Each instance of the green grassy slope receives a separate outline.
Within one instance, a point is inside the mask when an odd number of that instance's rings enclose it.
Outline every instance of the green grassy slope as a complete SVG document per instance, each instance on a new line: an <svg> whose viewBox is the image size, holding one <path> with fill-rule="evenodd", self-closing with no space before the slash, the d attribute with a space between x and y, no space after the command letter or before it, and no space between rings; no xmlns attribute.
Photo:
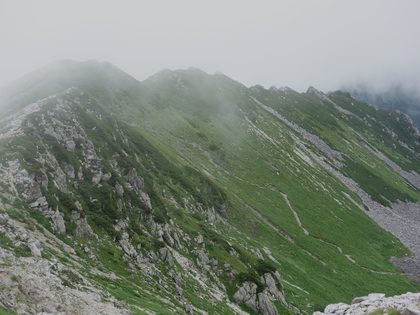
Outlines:
<svg viewBox="0 0 420 315"><path fill-rule="evenodd" d="M162 72L140 83L100 64L96 70L83 68L89 75L80 86L79 104L71 104L69 112L57 112L53 118L71 126L76 120L93 144L102 164L102 171L112 173L111 180L98 186L92 184L92 172L84 171L84 181L76 185L76 180L68 179L70 193L64 193L51 182L44 192L50 205L58 207L65 217L68 236L75 233L70 217L76 201L80 201L89 222L100 240L79 239L80 244L86 243L94 250L99 262L91 261L86 266L85 274L110 293L131 306L133 311L143 313L136 306L163 314L180 312L181 304L172 294L174 286L165 291L156 279L148 281L139 269L133 271L117 244L123 235L115 229L116 222L129 218L130 241L145 254L165 247L148 229L149 218L161 224L170 223L184 234L178 251L193 261L197 259L190 241L200 234L204 236L209 257L217 259L219 265L230 264L238 273L232 278L223 273L210 280L224 284L229 299L244 280L260 281L258 277L268 270L278 270L282 276L287 302L306 312L311 312L335 301L351 302L352 297L378 291L391 294L418 290L418 286L411 282L389 261L389 257L406 255L408 251L394 236L380 228L350 198L360 202L357 196L316 162L305 149L322 157L322 152L300 134L259 106L253 99L258 100L322 139L345 157L341 171L356 181L374 200L387 205L397 200L420 201L420 193L373 154L364 144L371 143L406 170L418 170L418 145L414 136L399 124L404 119L396 114L374 109L339 92L329 95L331 100L355 115L343 114L331 103L314 94L258 87L248 88L222 75L209 75L196 69ZM36 173L45 167L32 157L49 151L62 165L71 164L77 171L84 159L82 143L76 143L76 151L70 152L56 139L41 132L45 117L55 110L53 101L32 115L24 135L0 141L2 161L17 157L28 171ZM124 206L119 209L117 196L113 188L117 182L123 184L125 171L134 167L144 180L145 191L151 198L152 210L138 200L138 196L128 190L124 196ZM203 290L194 277L185 277L184 295L194 306L215 314L226 314L232 312L225 301L212 302L202 294ZM121 278L112 282L91 273L90 269L99 265L104 272L113 272ZM218 224L208 221L206 209L214 208L226 222ZM386 126L414 149L409 150L382 129ZM167 283L168 267L159 262L155 265ZM36 212L33 216L52 232L51 225ZM76 253L89 262L81 244ZM74 246L72 239L61 235L62 240ZM156 296L164 296L170 301L165 304ZM75 96L71 93L65 96L71 103ZM175 268L182 273L182 267L176 264ZM283 313L291 311L278 306Z"/></svg>

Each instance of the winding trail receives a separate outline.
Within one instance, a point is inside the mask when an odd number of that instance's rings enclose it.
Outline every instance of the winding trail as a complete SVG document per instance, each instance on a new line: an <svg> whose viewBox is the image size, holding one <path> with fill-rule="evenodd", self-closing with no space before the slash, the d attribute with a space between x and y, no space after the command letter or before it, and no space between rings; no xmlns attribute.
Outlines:
<svg viewBox="0 0 420 315"><path fill-rule="evenodd" d="M281 193L285 201L289 208L292 212L297 223L299 227L303 230L304 234L308 236L309 234L309 233L303 226L297 212L295 211L291 205L287 195L283 193Z"/></svg>

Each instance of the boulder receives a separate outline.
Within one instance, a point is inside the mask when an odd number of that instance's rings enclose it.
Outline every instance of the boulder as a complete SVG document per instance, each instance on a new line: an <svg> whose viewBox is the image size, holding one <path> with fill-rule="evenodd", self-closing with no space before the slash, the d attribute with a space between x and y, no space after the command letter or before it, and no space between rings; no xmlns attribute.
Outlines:
<svg viewBox="0 0 420 315"><path fill-rule="evenodd" d="M361 297L357 297L353 298L352 303L353 304L361 303L362 302L366 300L368 298L365 296Z"/></svg>
<svg viewBox="0 0 420 315"><path fill-rule="evenodd" d="M200 266L205 266L209 264L210 262L210 261L207 255L204 251L200 250L198 250L197 253L197 261Z"/></svg>
<svg viewBox="0 0 420 315"><path fill-rule="evenodd" d="M274 304L270 299L268 295L264 292L262 292L258 294L258 308L259 312L263 315L278 315L277 309L276 308Z"/></svg>
<svg viewBox="0 0 420 315"><path fill-rule="evenodd" d="M62 214L61 214L57 209L51 217L51 219L53 223L55 231L61 234L65 233L66 232L66 228L64 219Z"/></svg>
<svg viewBox="0 0 420 315"><path fill-rule="evenodd" d="M236 292L233 297L234 301L239 304L244 304L250 307L256 311L258 310L257 305L257 286L256 284L252 282L247 281L242 284L242 285Z"/></svg>
<svg viewBox="0 0 420 315"><path fill-rule="evenodd" d="M385 294L381 293L370 293L369 295L368 293L367 299L371 300L375 300L384 298L385 296Z"/></svg>
<svg viewBox="0 0 420 315"><path fill-rule="evenodd" d="M42 255L42 249L40 244L38 240L30 239L28 242L28 246L31 252L32 256L37 257L41 257Z"/></svg>
<svg viewBox="0 0 420 315"><path fill-rule="evenodd" d="M76 225L75 234L77 237L89 237L94 235L94 233L92 229L89 225L86 219L87 218L80 218L75 221Z"/></svg>
<svg viewBox="0 0 420 315"><path fill-rule="evenodd" d="M268 292L270 292L276 299L284 304L286 304L286 299L285 301L284 293L279 290L277 286L277 283L273 276L269 273L265 273L261 278L262 282L264 283L267 288Z"/></svg>
<svg viewBox="0 0 420 315"><path fill-rule="evenodd" d="M33 208L37 208L41 210L47 210L48 208L48 203L46 199L46 197L42 196L38 198L37 198L34 202L30 203L30 207Z"/></svg>

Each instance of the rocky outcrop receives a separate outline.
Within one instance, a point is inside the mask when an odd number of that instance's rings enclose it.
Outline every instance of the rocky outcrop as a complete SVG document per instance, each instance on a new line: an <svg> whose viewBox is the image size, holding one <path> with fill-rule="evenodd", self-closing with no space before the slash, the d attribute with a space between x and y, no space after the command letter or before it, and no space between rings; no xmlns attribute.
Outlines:
<svg viewBox="0 0 420 315"><path fill-rule="evenodd" d="M144 180L139 176L138 175L136 169L132 168L126 173L125 178L127 182L131 187L132 189L138 193L142 190L144 189Z"/></svg>
<svg viewBox="0 0 420 315"><path fill-rule="evenodd" d="M53 223L55 231L61 234L65 233L66 232L66 228L64 219L62 214L57 210L51 217L51 219Z"/></svg>
<svg viewBox="0 0 420 315"><path fill-rule="evenodd" d="M167 266L171 267L174 265L174 261L171 253L169 249L165 247L159 249L159 254L160 258L163 262L167 264Z"/></svg>
<svg viewBox="0 0 420 315"><path fill-rule="evenodd" d="M275 306L270 298L265 292L262 292L258 294L258 308L262 315L278 315L278 312Z"/></svg>
<svg viewBox="0 0 420 315"><path fill-rule="evenodd" d="M147 208L151 209L152 207L150 198L148 195L144 190L144 181L142 177L138 176L136 169L132 168L126 173L125 178L129 186L130 187L138 194L141 201ZM121 191L118 187L118 190L121 194Z"/></svg>
<svg viewBox="0 0 420 315"><path fill-rule="evenodd" d="M30 250L33 257L41 257L42 255L42 250L41 245L39 241L35 239L29 239L28 242L28 247Z"/></svg>
<svg viewBox="0 0 420 315"><path fill-rule="evenodd" d="M420 293L408 293L396 296L386 297L385 294L377 293L373 293L366 296L354 298L351 304L340 303L327 305L323 312L315 312L314 315L358 315L369 314L373 312L380 314L387 314L391 311L395 311L403 315L416 315L420 314Z"/></svg>
<svg viewBox="0 0 420 315"><path fill-rule="evenodd" d="M88 223L86 218L85 217L81 217L80 213L73 211L71 214L71 219L76 225L75 232L75 236L80 237L90 237L94 235L94 233L92 229Z"/></svg>
<svg viewBox="0 0 420 315"><path fill-rule="evenodd" d="M103 295L99 290L95 288L87 281L72 270L67 270L63 273L63 266L57 263L52 263L42 258L37 257L16 257L10 252L0 247L0 262L2 265L2 271L0 274L0 282L5 287L0 292L0 303L8 309L16 311L19 314L108 314L113 315L130 313L121 306L117 307L118 303L112 297ZM64 285L64 274L71 274L75 279L79 279L83 285L83 290L77 288Z"/></svg>
<svg viewBox="0 0 420 315"><path fill-rule="evenodd" d="M285 300L283 288L281 283L281 279L279 274L276 270L275 274L267 273L262 276L262 280L265 285L267 289L276 299L284 304L286 304L286 300Z"/></svg>
<svg viewBox="0 0 420 315"><path fill-rule="evenodd" d="M252 282L247 281L242 284L242 285L236 292L233 297L234 301L239 304L244 304L255 310L258 310L257 301L257 286L256 284Z"/></svg>
<svg viewBox="0 0 420 315"><path fill-rule="evenodd" d="M286 302L282 286L280 280L280 276L277 271L273 273L266 273L261 276L261 280L262 288L257 286L255 283L248 281L244 282L240 288L235 293L233 297L234 301L239 304L244 304L263 315L277 315L278 312L274 302L277 301L281 302L284 306L289 307Z"/></svg>

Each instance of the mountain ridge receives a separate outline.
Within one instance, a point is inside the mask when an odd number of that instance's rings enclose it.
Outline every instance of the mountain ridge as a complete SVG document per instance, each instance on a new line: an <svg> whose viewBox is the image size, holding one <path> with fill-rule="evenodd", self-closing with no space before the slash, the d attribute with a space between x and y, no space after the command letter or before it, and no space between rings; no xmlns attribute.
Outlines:
<svg viewBox="0 0 420 315"><path fill-rule="evenodd" d="M87 69L87 77L66 79L68 85L56 94L39 100L37 93L22 91L35 101L31 111L27 107L4 120L0 128L1 196L2 208L1 247L8 274L15 276L8 295L0 295L0 301L6 309L38 310L43 307L58 312L56 300L67 298L68 287L76 291L86 301L88 290L99 292L98 302L111 313L193 313L203 311L218 314L279 314L308 313L336 300L350 301L352 297L379 291L396 294L419 288L389 262L391 256L415 278L412 267L419 257L412 245L416 238L407 229L415 231L420 194L417 186L420 141L414 130L401 127L405 122L400 114L372 108L342 92L324 93L312 89L306 94L288 89L267 89L257 86L249 88L222 75L209 75L199 71L177 71L175 80L170 72L161 73L159 80L114 79L119 76ZM19 278L7 259L21 265L55 261L58 267L40 275L36 285L46 287L45 276L63 284L46 303L39 292L32 296L18 286L28 277ZM22 227L30 238L20 239L18 231ZM27 297L26 303L16 299L19 294ZM48 235L54 245L49 244L42 235ZM410 257L407 245L417 255ZM88 283L89 290L83 288L83 282ZM70 312L67 301L64 311ZM117 307L111 310L107 302Z"/></svg>

